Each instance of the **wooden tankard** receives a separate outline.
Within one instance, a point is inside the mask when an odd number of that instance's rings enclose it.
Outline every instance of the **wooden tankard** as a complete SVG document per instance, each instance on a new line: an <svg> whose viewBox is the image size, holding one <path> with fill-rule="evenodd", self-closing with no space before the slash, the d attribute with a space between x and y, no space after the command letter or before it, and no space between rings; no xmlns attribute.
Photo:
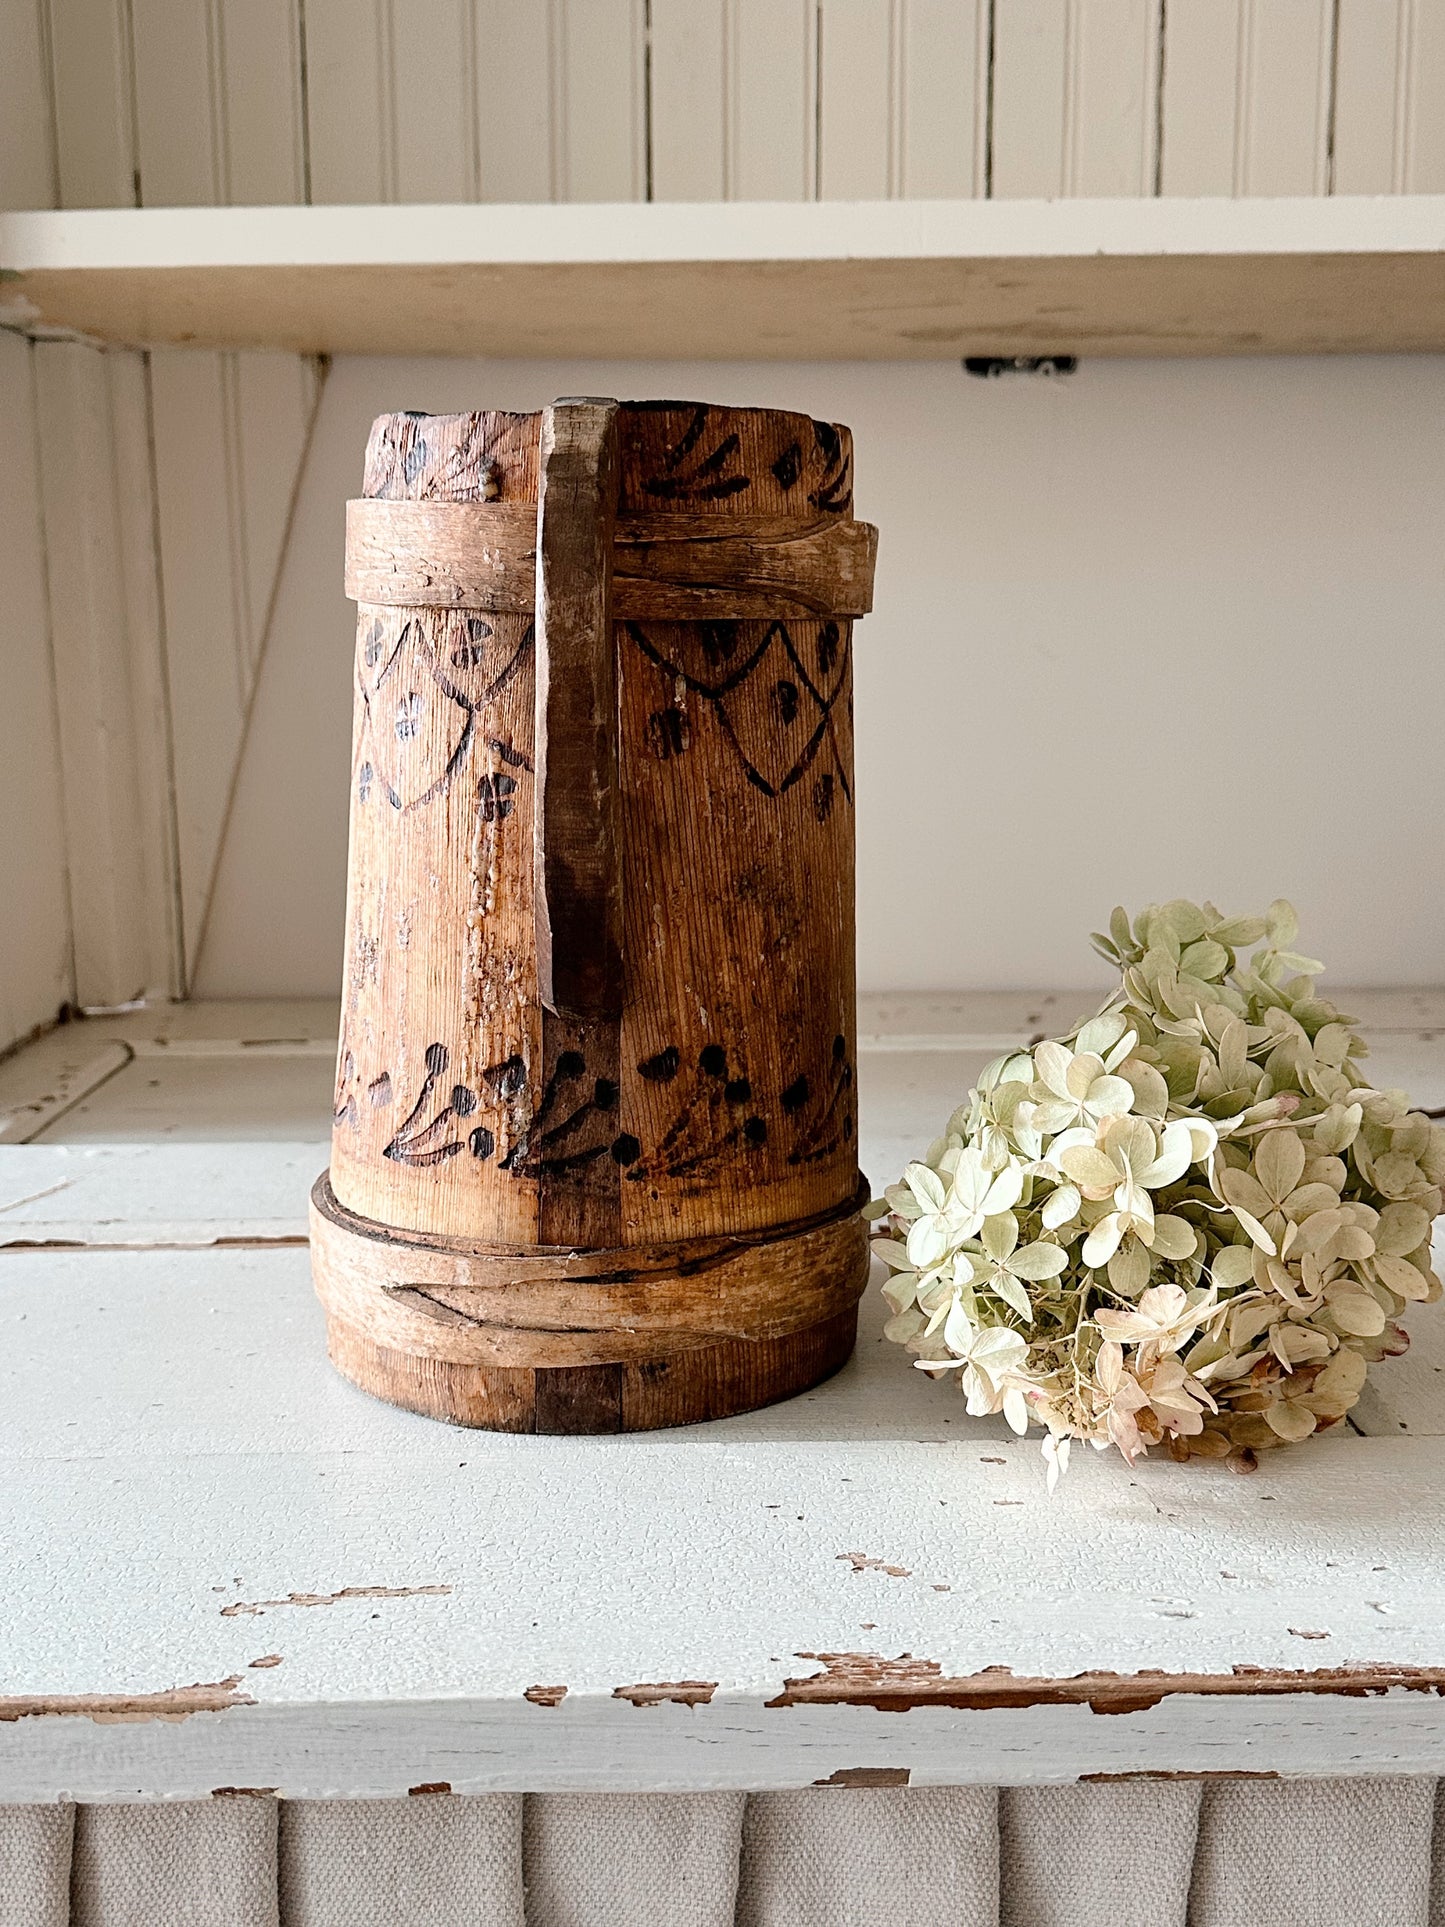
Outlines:
<svg viewBox="0 0 1445 1927"><path fill-rule="evenodd" d="M372 428L362 499L348 505L347 588L359 605L345 981L331 1165L313 1191L312 1252L334 1363L369 1393L460 1424L539 1432L627 1431L737 1413L811 1387L849 1357L868 1262L856 1146L851 625L870 606L876 531L853 520L849 432L785 411L580 399L533 414L385 415Z"/></svg>

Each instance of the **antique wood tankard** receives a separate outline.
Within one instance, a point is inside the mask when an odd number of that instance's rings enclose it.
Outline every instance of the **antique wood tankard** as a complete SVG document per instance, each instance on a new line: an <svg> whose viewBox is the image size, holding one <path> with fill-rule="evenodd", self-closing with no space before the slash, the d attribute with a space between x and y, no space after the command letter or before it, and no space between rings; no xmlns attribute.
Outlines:
<svg viewBox="0 0 1445 1927"><path fill-rule="evenodd" d="M533 414L387 415L371 430L362 498L347 507L347 590L359 605L345 981L331 1165L312 1193L312 1262L336 1366L369 1393L459 1424L538 1432L623 1431L723 1416L801 1392L848 1359L868 1263L856 1145L851 619L870 609L876 530L853 520L849 431L783 411L574 399Z"/></svg>

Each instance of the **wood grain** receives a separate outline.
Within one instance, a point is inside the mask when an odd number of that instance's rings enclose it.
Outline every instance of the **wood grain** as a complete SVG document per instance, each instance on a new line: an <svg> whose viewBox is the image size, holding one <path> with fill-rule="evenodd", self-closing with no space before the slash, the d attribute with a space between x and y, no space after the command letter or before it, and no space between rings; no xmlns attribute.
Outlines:
<svg viewBox="0 0 1445 1927"><path fill-rule="evenodd" d="M561 401L542 413L536 540L534 910L539 999L548 1011L586 1022L620 1018L623 986L622 913L618 811L616 654L612 629L612 557L617 495L617 406L613 401Z"/></svg>
<svg viewBox="0 0 1445 1927"><path fill-rule="evenodd" d="M337 1210L318 1219L317 1271L338 1364L372 1391L461 1422L520 1428L632 1429L770 1401L834 1369L848 1353L861 1280L854 1059L851 623L846 615L793 615L827 573L846 606L870 601L874 533L854 527L848 431L783 411L589 402L530 416L381 417L372 432L351 586L378 592L360 603L346 970L331 1176ZM778 599L782 614L621 614L608 600L613 568L644 596L656 569L678 593ZM505 551L516 594L481 609L459 601ZM619 1251L633 1254L631 1280L601 1278ZM526 554L539 558L535 604L521 593ZM395 537L415 529L420 556Z"/></svg>
<svg viewBox="0 0 1445 1927"><path fill-rule="evenodd" d="M612 613L617 620L861 616L871 608L877 533L869 524L763 516L731 518L723 534L712 517L663 513L619 519L612 561ZM396 503L358 499L347 503L346 591L352 599L374 604L466 608L486 613L532 613L536 604L537 520L528 505L504 503Z"/></svg>

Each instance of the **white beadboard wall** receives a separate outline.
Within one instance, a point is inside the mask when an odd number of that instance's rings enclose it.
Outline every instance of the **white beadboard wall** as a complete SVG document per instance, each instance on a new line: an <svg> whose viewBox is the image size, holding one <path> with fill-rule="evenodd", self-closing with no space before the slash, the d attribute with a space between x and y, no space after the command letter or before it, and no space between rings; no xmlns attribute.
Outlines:
<svg viewBox="0 0 1445 1927"><path fill-rule="evenodd" d="M0 0L0 204L7 207L457 201L1291 194L1445 192L1445 0Z"/></svg>
<svg viewBox="0 0 1445 1927"><path fill-rule="evenodd" d="M1415 882L1445 828L1434 762L1443 388L1440 362L1092 365L1064 384L972 383L954 368L344 364L332 372L285 357L170 351L148 355L0 336L0 581L11 617L17 696L0 720L0 884L25 911L0 926L0 1049L69 1002L103 1006L141 995L329 991L335 985L344 855L347 616L340 594L340 501L355 488L368 417L389 406L535 405L569 388L777 403L840 416L858 431L862 505L884 528L878 611L859 634L861 966L870 988L1077 981L1076 932L1124 897L1196 887L1242 902L1292 887L1334 961L1357 981L1437 979L1445 914ZM1445 0L0 0L0 206L1445 192ZM1350 792L1359 760L1390 772L1389 804L1361 810Z"/></svg>
<svg viewBox="0 0 1445 1927"><path fill-rule="evenodd" d="M875 610L856 630L860 980L865 989L1036 986L1088 980L1087 937L1115 904L1196 891L1243 910L1289 892L1340 981L1392 984L1437 980L1445 947L1445 898L1438 888L1445 823L1439 648L1445 557L1437 532L1445 486L1445 358L1382 358L1213 362L1085 362L1073 378L979 380L950 365L670 365L340 361L329 379L299 505L197 985L205 996L334 994L339 975L348 798L352 613L342 594L342 498L356 492L369 420L387 408L535 407L557 394L684 395L796 407L849 422L857 437L858 511L882 526Z"/></svg>

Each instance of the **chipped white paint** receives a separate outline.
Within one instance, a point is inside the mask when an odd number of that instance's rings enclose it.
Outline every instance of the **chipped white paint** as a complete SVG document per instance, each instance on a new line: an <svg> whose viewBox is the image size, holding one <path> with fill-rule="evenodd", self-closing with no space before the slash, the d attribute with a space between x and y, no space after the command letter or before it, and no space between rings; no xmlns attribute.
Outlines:
<svg viewBox="0 0 1445 1927"><path fill-rule="evenodd" d="M307 1231L305 1196L327 1157L326 1140L319 1133L313 1142L148 1143L53 1143L0 1146L0 1247L59 1245L144 1247L304 1241Z"/></svg>
<svg viewBox="0 0 1445 1927"><path fill-rule="evenodd" d="M461 1793L499 1788L792 1786L860 1766L906 1768L915 1783L1024 1783L1116 1772L1440 1773L1445 1756L1445 1454L1435 1437L1343 1435L1270 1458L1257 1475L1085 1457L1050 1500L1035 1445L997 1437L881 1340L882 1303L870 1293L857 1357L831 1384L772 1410L675 1433L576 1441L452 1431L366 1399L329 1370L304 1249L47 1250L0 1246L0 1538L27 1551L7 1569L0 1695L0 1800L192 1797L223 1785L271 1786L290 1796L386 1795L442 1780ZM137 1239L227 1223L227 1237L298 1224L313 1143L42 1144L0 1151L0 1219L109 1244L128 1196ZM168 1061L209 1068L214 1105L229 1106L223 1075L251 1041L290 1039L271 1065L310 1064L333 1010L226 1006L124 1016L77 1028L148 1045L113 1083ZM882 1173L928 1132L980 1060L913 1048L864 1056L864 1159ZM1041 999L933 1013L961 1034L1013 1033ZM1425 1095L1441 1076L1443 1043L1380 1032ZM821 1676L825 1691L886 1703L784 1704ZM1091 1711L1090 1694L1128 1694L1136 1710ZM892 1013L908 1040L929 1029L916 1007ZM1241 1690L1237 1667L1268 1669L1270 1690ZM1414 1026L1440 1009L1410 997L1396 1014Z"/></svg>

